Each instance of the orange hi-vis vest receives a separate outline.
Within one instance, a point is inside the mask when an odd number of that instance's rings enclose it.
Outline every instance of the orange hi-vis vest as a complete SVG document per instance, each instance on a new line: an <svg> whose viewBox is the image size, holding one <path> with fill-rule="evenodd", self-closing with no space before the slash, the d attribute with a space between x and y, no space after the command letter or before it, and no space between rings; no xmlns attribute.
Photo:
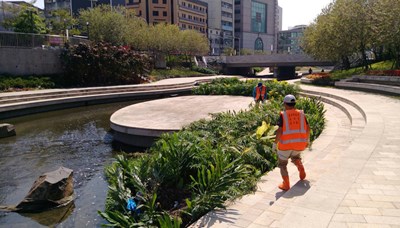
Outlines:
<svg viewBox="0 0 400 228"><path fill-rule="evenodd" d="M307 145L308 141L307 130L308 127L306 121L304 113L302 110L288 110L281 112L283 119L283 127L282 134L279 141L277 146L279 150L295 150L300 151L305 149Z"/></svg>
<svg viewBox="0 0 400 228"><path fill-rule="evenodd" d="M256 93L255 100L264 100L264 99L266 92L266 86L263 85L263 86L260 87L262 88L258 87L256 89Z"/></svg>

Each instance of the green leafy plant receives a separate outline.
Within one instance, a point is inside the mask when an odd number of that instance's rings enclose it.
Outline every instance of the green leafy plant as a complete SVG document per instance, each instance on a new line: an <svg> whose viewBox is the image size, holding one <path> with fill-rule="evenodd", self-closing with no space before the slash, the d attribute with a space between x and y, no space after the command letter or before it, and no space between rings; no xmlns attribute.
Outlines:
<svg viewBox="0 0 400 228"><path fill-rule="evenodd" d="M193 94L198 95L230 95L251 96L254 88L259 82L263 82L266 85L268 94L267 98L276 98L290 94L296 95L298 90L297 86L288 83L284 81L280 82L276 80L261 81L259 80L252 80L242 81L237 78L220 78L212 80L211 83L202 84L198 87L193 90Z"/></svg>
<svg viewBox="0 0 400 228"><path fill-rule="evenodd" d="M241 165L239 160L230 161L229 156L227 156L222 153L217 153L213 155L213 159L208 166L202 166L199 170L196 177L191 176L192 182L191 187L196 195L191 201L187 200L188 210L191 215L193 220L196 220L207 212L215 208L225 208L224 202L232 196L230 190L242 182L245 177L249 174L245 166Z"/></svg>
<svg viewBox="0 0 400 228"><path fill-rule="evenodd" d="M209 74L213 75L217 73L211 69L207 68L204 68L195 66L191 68L193 69L192 70L205 74Z"/></svg>
<svg viewBox="0 0 400 228"><path fill-rule="evenodd" d="M40 76L0 76L0 90L5 91L24 90L33 89L37 89L54 88L55 84L54 80L50 77Z"/></svg>

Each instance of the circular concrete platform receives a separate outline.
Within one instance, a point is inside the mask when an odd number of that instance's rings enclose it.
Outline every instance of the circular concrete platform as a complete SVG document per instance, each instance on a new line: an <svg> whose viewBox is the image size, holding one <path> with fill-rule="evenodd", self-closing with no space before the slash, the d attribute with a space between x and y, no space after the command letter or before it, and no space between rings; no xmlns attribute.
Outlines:
<svg viewBox="0 0 400 228"><path fill-rule="evenodd" d="M183 96L178 97L155 100L136 104L120 109L113 114L110 119L110 125L114 132L114 140L131 146L140 147L147 147L151 146L155 139L159 137L162 133L178 131L184 126L201 119L206 118L210 118L210 113L217 113L232 110L238 111L247 109L253 99L251 97L235 96Z"/></svg>

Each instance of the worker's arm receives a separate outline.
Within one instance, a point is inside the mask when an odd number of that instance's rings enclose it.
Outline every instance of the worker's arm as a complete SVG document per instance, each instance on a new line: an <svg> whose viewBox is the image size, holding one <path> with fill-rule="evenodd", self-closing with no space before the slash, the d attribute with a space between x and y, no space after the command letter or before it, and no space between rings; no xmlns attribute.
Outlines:
<svg viewBox="0 0 400 228"><path fill-rule="evenodd" d="M254 87L253 90L252 95L255 100L256 91L256 87Z"/></svg>
<svg viewBox="0 0 400 228"><path fill-rule="evenodd" d="M277 131L275 139L275 143L278 143L281 137L282 133L282 127L279 127Z"/></svg>

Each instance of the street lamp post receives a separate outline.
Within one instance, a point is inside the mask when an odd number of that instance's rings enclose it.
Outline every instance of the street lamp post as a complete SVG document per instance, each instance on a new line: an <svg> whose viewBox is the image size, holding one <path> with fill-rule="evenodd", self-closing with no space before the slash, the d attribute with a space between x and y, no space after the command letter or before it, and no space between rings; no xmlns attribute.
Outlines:
<svg viewBox="0 0 400 228"><path fill-rule="evenodd" d="M87 30L87 36L89 41L90 39L90 34L89 36L90 32L89 27L90 27L90 23L88 22L86 22Z"/></svg>

